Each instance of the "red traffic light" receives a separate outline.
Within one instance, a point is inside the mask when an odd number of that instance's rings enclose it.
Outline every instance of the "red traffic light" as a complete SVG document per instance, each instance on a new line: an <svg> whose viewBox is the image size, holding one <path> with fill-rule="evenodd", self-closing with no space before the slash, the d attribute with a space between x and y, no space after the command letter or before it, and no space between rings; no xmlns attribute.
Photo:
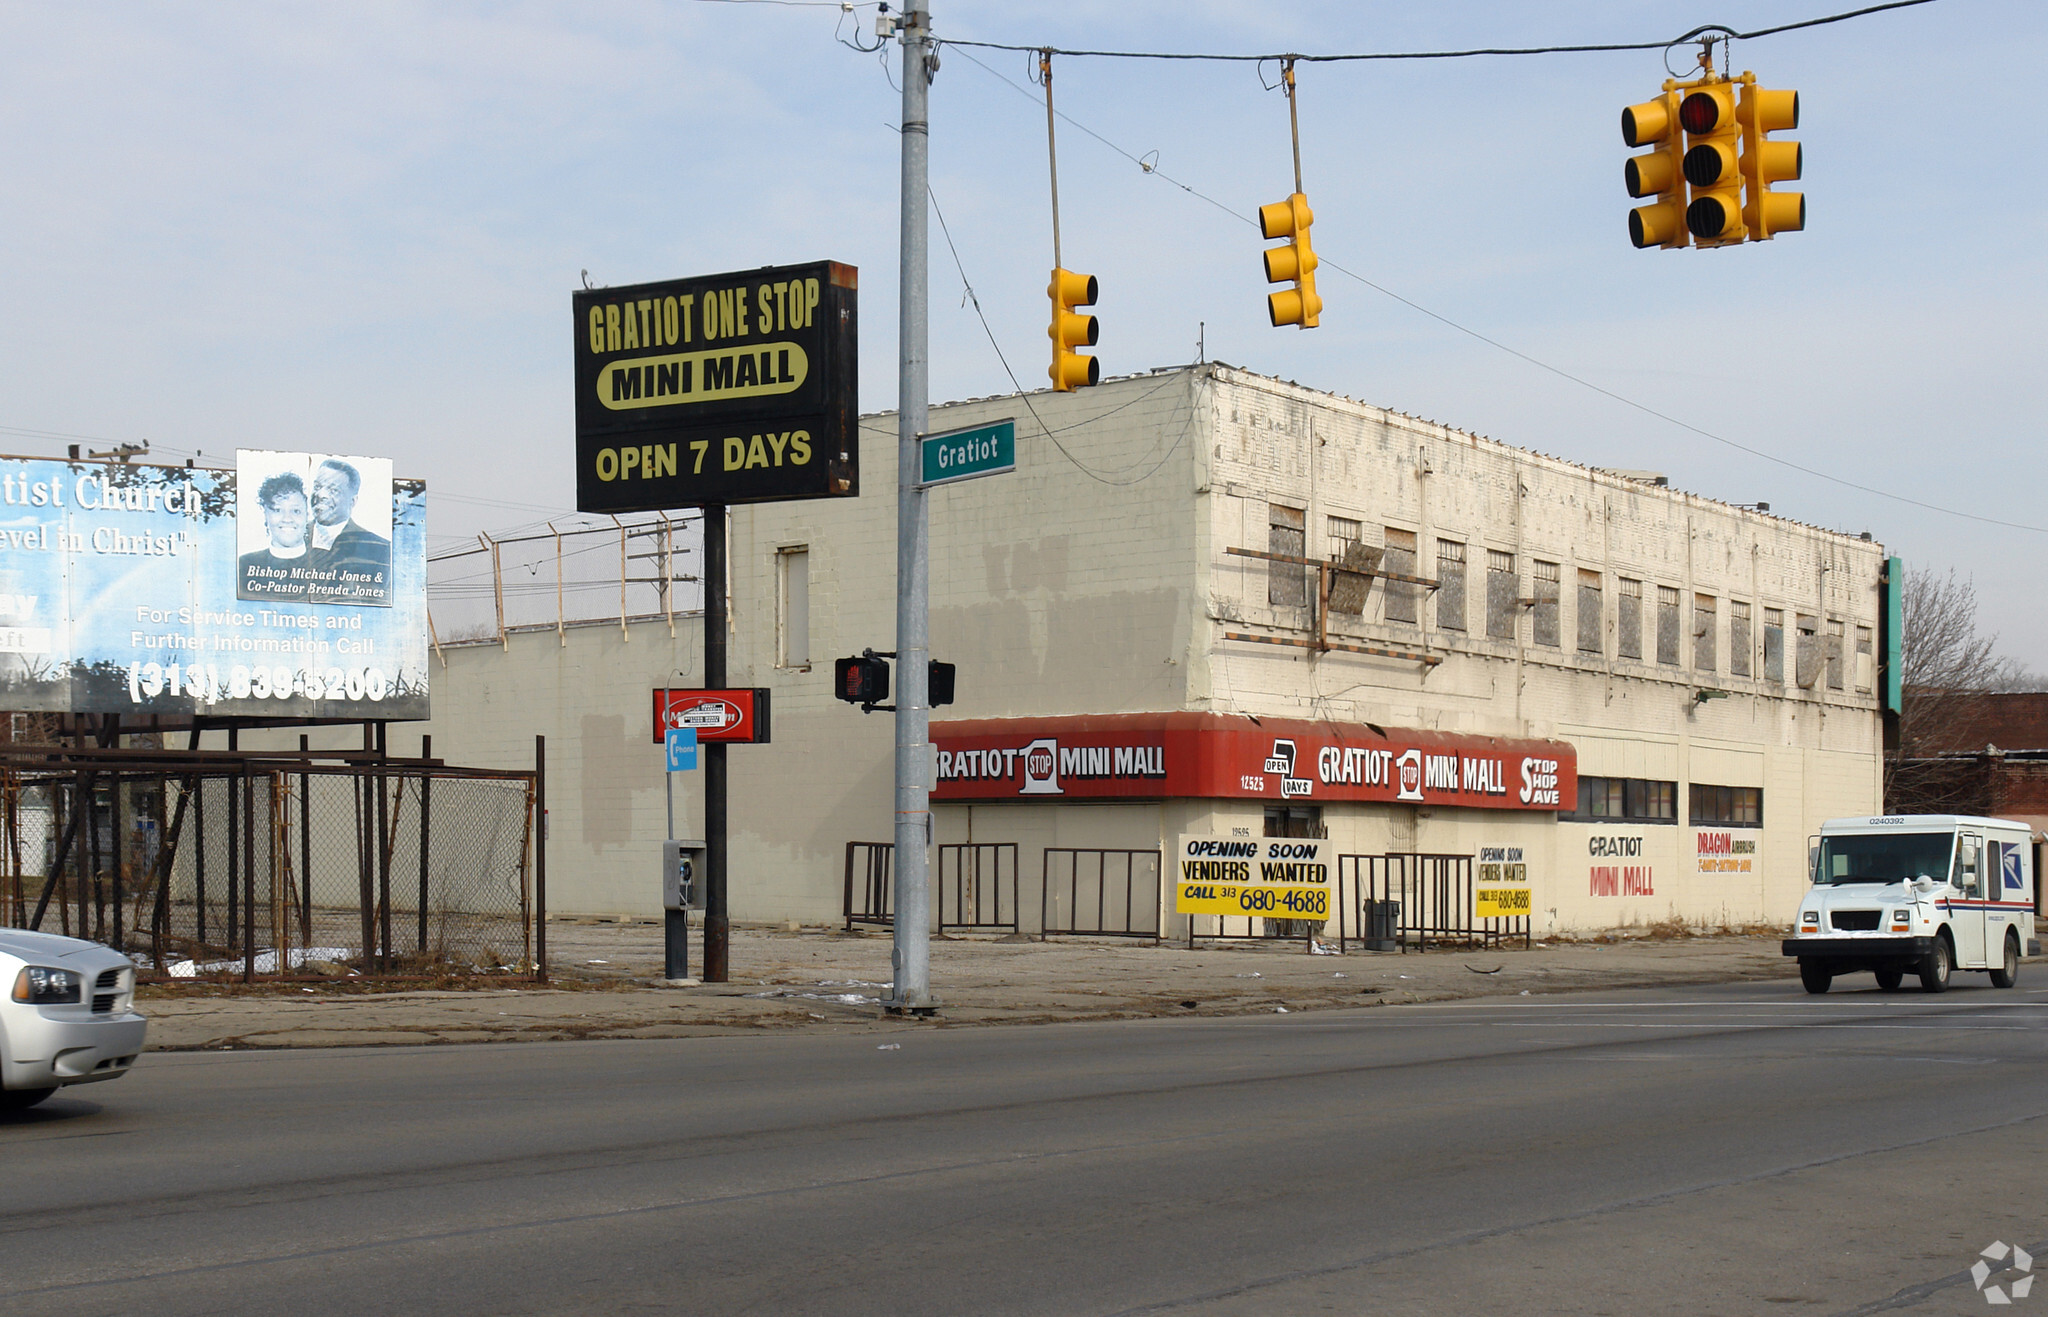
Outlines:
<svg viewBox="0 0 2048 1317"><path fill-rule="evenodd" d="M1721 126L1722 108L1720 99L1709 93L1696 91L1686 96L1681 102L1679 116L1682 128L1689 134L1700 134L1714 131Z"/></svg>

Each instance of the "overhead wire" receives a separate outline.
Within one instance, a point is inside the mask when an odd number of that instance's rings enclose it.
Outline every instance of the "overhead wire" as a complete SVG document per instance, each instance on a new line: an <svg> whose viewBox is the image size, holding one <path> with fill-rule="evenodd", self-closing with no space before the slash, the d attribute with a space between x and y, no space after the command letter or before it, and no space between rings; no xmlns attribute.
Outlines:
<svg viewBox="0 0 2048 1317"><path fill-rule="evenodd" d="M1731 39L1747 40L1850 20L1876 13L1928 4L1935 0L1892 0L1830 15L1745 31L1718 24L1701 25L1675 38L1658 41L1522 47L1497 47L1434 51L1315 54L1288 52L1237 54L1080 49L935 37L936 44L1083 57L1209 62L1262 62L1283 59L1317 63L1454 59L1481 57L1644 51L1666 49L1715 32Z"/></svg>
<svg viewBox="0 0 2048 1317"><path fill-rule="evenodd" d="M1319 253L1321 266L1337 272L1452 329L1566 381L1585 388L1650 417L1751 456L1839 486L1933 512L2005 528L2048 534L2048 526L2017 522L1953 508L1872 486L1750 446L1676 417L1551 364L1433 310ZM1258 220L1182 181L1166 175L1154 165L1062 111L1058 117L1134 164L1145 174L1158 177L1252 228L1259 228ZM1933 2L1929 0L1900 0L1896 3L1743 35L1762 35L1907 5ZM1004 74L964 50L960 55L1037 105L1038 98ZM999 48L1025 50L1035 55L1041 47L1004 47Z"/></svg>

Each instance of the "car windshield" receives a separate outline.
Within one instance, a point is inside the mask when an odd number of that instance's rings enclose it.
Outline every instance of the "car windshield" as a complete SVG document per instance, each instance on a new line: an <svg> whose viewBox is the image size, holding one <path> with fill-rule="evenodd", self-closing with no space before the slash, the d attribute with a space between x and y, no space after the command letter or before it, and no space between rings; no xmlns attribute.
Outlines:
<svg viewBox="0 0 2048 1317"><path fill-rule="evenodd" d="M1881 883L1910 882L1923 875L1939 880L1948 876L1954 834L1947 832L1823 836L1814 881L1819 884Z"/></svg>

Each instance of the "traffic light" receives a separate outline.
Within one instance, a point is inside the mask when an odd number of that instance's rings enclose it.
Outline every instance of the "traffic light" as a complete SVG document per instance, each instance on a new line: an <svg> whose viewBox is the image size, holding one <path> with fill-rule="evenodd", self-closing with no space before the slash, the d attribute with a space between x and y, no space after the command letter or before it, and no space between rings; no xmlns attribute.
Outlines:
<svg viewBox="0 0 2048 1317"><path fill-rule="evenodd" d="M1770 191L1771 183L1800 179L1803 168L1803 149L1798 141L1768 141L1768 133L1798 128L1799 115L1798 92L1757 88L1752 75L1744 73L1737 114L1741 146L1740 167L1744 183L1743 219L1750 239L1768 239L1778 232L1803 230L1805 221L1804 193Z"/></svg>
<svg viewBox="0 0 2048 1317"><path fill-rule="evenodd" d="M931 660L928 665L928 705L933 708L953 704L955 696L955 680L956 668L954 664Z"/></svg>
<svg viewBox="0 0 2048 1317"><path fill-rule="evenodd" d="M1261 230L1266 239L1287 238L1287 244L1264 251L1267 281L1276 283L1293 282L1294 288L1271 293L1268 298L1270 322L1276 327L1290 324L1305 328L1318 327L1322 301L1316 292L1314 272L1320 262L1311 248L1309 232L1314 216L1303 194L1296 192L1284 201L1260 207Z"/></svg>
<svg viewBox="0 0 2048 1317"><path fill-rule="evenodd" d="M1655 199L1649 204L1632 210L1628 222L1633 246L1685 247L1690 242L1686 222L1686 188L1683 170L1684 136L1678 125L1680 94L1669 89L1655 100L1626 108L1622 113L1622 133L1629 147L1654 147L1650 153L1630 158L1625 164L1625 181L1630 197Z"/></svg>
<svg viewBox="0 0 2048 1317"><path fill-rule="evenodd" d="M1075 307L1095 304L1099 295L1096 277L1054 268L1047 291L1053 303L1052 319L1048 332L1053 341L1053 360L1049 372L1055 391L1067 391L1099 383L1100 367L1096 357L1081 355L1072 349L1081 346L1093 346L1098 342L1099 324L1095 315L1076 313Z"/></svg>
<svg viewBox="0 0 2048 1317"><path fill-rule="evenodd" d="M865 705L878 705L888 699L890 690L890 673L888 663L881 658L861 656L835 660L835 696L846 702Z"/></svg>
<svg viewBox="0 0 2048 1317"><path fill-rule="evenodd" d="M1740 166L1735 82L1714 80L1686 89L1679 103L1679 119L1687 140L1681 166L1691 197L1685 213L1687 228L1698 246L1740 244L1747 236L1742 210L1742 174Z"/></svg>

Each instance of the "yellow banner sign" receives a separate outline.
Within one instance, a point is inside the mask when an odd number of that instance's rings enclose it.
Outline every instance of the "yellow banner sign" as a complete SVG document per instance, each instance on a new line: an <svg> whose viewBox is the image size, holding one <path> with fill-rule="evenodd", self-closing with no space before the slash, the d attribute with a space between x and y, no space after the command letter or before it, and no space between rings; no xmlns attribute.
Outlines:
<svg viewBox="0 0 2048 1317"><path fill-rule="evenodd" d="M1531 889L1525 885L1503 885L1499 886L1478 886L1474 888L1474 918L1523 917L1532 914Z"/></svg>
<svg viewBox="0 0 2048 1317"><path fill-rule="evenodd" d="M1325 921L1331 917L1334 876L1328 858L1329 842L1319 839L1252 838L1185 836L1178 847L1175 908L1178 913Z"/></svg>

